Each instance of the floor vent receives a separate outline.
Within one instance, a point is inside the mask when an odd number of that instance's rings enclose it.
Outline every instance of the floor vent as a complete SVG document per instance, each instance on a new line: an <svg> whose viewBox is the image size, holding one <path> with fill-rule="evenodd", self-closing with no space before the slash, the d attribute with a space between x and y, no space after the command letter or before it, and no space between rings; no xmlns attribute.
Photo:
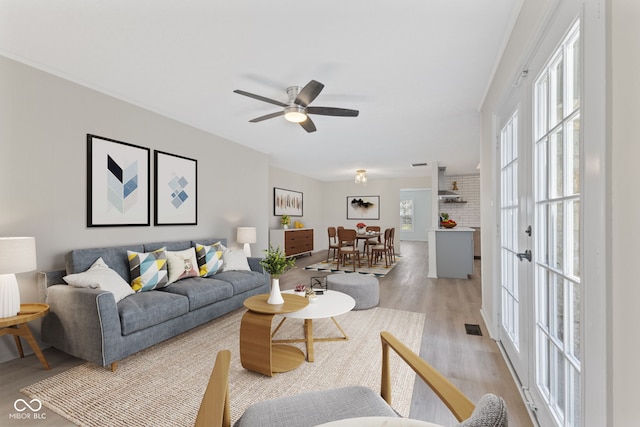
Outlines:
<svg viewBox="0 0 640 427"><path fill-rule="evenodd" d="M482 333L479 325L475 324L465 324L465 326L466 334L471 335L482 336Z"/></svg>

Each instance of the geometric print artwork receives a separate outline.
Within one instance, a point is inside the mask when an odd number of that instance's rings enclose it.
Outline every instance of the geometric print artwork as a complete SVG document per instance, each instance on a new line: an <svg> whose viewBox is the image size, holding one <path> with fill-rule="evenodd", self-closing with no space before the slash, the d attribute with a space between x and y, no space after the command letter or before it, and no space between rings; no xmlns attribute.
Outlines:
<svg viewBox="0 0 640 427"><path fill-rule="evenodd" d="M128 166L124 167L120 165L109 155L107 155L107 197L109 204L123 214L137 202L138 176L138 164L136 160Z"/></svg>
<svg viewBox="0 0 640 427"><path fill-rule="evenodd" d="M185 177L181 176L182 177L173 177L168 183L169 188L170 186L171 191L170 195L171 199L171 204L177 209L187 200L189 196L184 189L189 183Z"/></svg>

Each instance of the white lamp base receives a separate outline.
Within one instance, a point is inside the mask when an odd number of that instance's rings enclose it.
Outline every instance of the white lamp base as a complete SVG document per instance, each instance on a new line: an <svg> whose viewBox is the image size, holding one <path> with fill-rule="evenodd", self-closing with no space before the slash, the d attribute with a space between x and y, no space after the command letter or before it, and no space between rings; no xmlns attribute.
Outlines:
<svg viewBox="0 0 640 427"><path fill-rule="evenodd" d="M251 251L250 244L248 243L244 243L243 250L244 250L244 254L248 257L251 257Z"/></svg>
<svg viewBox="0 0 640 427"><path fill-rule="evenodd" d="M20 297L18 285L16 278L14 274L0 274L0 318L12 317L17 315L20 309Z"/></svg>

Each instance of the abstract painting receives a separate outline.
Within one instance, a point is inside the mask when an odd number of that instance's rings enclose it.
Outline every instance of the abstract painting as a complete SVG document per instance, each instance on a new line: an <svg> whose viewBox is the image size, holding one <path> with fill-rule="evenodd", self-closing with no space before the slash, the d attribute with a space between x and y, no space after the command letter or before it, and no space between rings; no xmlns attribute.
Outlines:
<svg viewBox="0 0 640 427"><path fill-rule="evenodd" d="M288 215L294 217L303 216L303 193L274 187L274 216Z"/></svg>
<svg viewBox="0 0 640 427"><path fill-rule="evenodd" d="M197 160L155 150L154 154L155 166L155 225L197 225Z"/></svg>
<svg viewBox="0 0 640 427"><path fill-rule="evenodd" d="M90 134L87 134L87 227L127 226L150 226L150 193L149 189L150 173L150 149Z"/></svg>
<svg viewBox="0 0 640 427"><path fill-rule="evenodd" d="M368 219L375 220L380 220L380 196L347 196L347 220L366 220Z"/></svg>

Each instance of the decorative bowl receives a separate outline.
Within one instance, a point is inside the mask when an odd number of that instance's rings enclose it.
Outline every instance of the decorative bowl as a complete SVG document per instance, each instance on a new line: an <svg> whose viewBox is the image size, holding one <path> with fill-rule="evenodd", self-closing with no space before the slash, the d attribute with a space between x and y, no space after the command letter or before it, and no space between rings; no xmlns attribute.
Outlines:
<svg viewBox="0 0 640 427"><path fill-rule="evenodd" d="M442 226L445 228L453 228L458 224L456 223L442 223Z"/></svg>

